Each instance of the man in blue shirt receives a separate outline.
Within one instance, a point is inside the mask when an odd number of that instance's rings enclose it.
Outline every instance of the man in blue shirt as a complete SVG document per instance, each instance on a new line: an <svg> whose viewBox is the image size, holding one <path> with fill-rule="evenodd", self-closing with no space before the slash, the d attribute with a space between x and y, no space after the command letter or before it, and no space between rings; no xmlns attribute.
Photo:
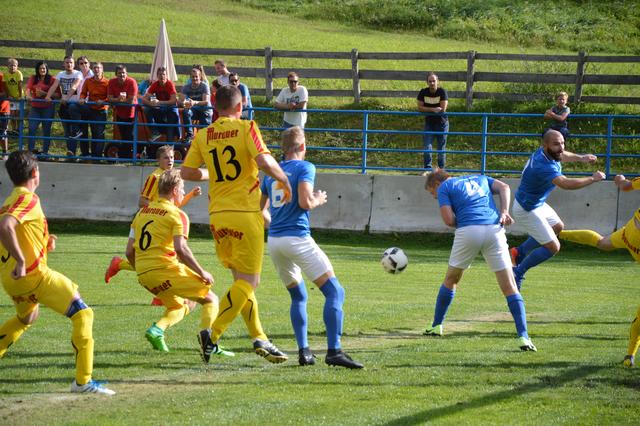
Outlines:
<svg viewBox="0 0 640 426"><path fill-rule="evenodd" d="M304 132L301 127L295 126L284 131L282 135L282 150L286 158L280 165L287 176L293 190L291 202L287 204L283 203L283 193L279 183L266 175L261 185L262 194L261 207L264 211L268 206L271 219L269 229L268 245L271 258L280 277L290 294L291 302L290 316L299 349L299 365L313 365L315 361L307 340L307 294L301 271L316 284L325 297L323 316L327 335L328 349L325 361L328 365L357 369L363 368L362 364L355 361L341 349L340 337L342 333L343 317L344 290L335 275L331 264L325 253L320 249L311 236L308 211L327 203L327 193L321 190L314 191L315 166L304 160L306 152Z"/></svg>
<svg viewBox="0 0 640 426"><path fill-rule="evenodd" d="M490 268L494 271L500 288L507 301L508 306L514 320L518 337L517 344L522 351L537 351L528 335L524 301L516 286L511 265L504 227L511 224L513 220L509 213L510 189L508 185L498 180L485 176L474 176L452 177L443 169L437 169L428 175L425 187L439 203L441 216L445 224L456 228L454 241L449 260L449 266L437 297L433 322L425 331L424 335L443 336L443 321L455 295L456 288L462 277L464 270L468 269L473 259L481 252ZM493 194L498 194L500 199L500 210L498 210L493 199Z"/></svg>
<svg viewBox="0 0 640 426"><path fill-rule="evenodd" d="M525 242L516 248L511 248L511 256L516 283L519 289L525 276L526 271L554 256L561 249L557 234L563 230L564 225L558 215L546 202L547 197L556 186L566 190L573 190L582 188L605 179L605 175L599 171L594 172L592 176L577 178L569 178L563 175L561 162L577 162L594 163L598 158L591 154L575 154L564 150L564 139L561 133L555 130L548 130L543 137L543 146L534 152L527 162L523 170L520 185L516 193L513 209L513 216L518 223L524 226L529 236Z"/></svg>

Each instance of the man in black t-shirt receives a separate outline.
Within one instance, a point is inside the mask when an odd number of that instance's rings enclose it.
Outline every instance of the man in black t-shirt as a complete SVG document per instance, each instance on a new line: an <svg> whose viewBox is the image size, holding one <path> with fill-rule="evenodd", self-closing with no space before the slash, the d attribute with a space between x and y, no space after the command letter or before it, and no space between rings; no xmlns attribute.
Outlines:
<svg viewBox="0 0 640 426"><path fill-rule="evenodd" d="M424 147L425 150L431 151L433 138L435 137L437 141L437 150L442 151L446 149L447 134L449 130L449 123L445 113L448 105L448 96L446 90L438 86L439 81L436 73L430 72L427 76L427 87L420 90L417 98L418 110L421 112L431 113L425 116L425 123L424 128L425 132L440 132L443 134L425 133L423 137ZM427 152L424 155L424 169L432 169L432 158L431 153ZM438 168L445 168L446 154L443 152L438 152Z"/></svg>

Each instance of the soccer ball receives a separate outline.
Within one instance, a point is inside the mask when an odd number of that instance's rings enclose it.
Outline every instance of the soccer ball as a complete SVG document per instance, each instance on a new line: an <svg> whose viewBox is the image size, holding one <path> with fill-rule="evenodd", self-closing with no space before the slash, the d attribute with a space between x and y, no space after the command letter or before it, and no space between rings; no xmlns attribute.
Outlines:
<svg viewBox="0 0 640 426"><path fill-rule="evenodd" d="M408 259L403 250L397 247L391 247L384 251L380 262L384 269L386 271L393 274L398 274L405 270L408 264Z"/></svg>

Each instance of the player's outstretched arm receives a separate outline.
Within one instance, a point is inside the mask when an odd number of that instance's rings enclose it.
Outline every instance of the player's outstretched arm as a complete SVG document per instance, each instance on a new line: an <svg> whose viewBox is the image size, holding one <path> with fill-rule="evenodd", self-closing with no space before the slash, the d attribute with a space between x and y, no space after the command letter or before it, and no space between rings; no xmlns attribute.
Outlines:
<svg viewBox="0 0 640 426"><path fill-rule="evenodd" d="M211 274L202 268L195 258L186 241L185 237L181 235L178 235L173 237L174 246L177 256L181 263L182 263L194 271L206 282L210 284L214 284L214 280Z"/></svg>
<svg viewBox="0 0 640 426"><path fill-rule="evenodd" d="M196 186L188 193L184 196L183 200L178 207L182 208L183 207L187 205L194 197L198 197L202 194L202 190L200 186Z"/></svg>
<svg viewBox="0 0 640 426"><path fill-rule="evenodd" d="M580 189L587 186L591 184L605 179L606 177L604 173L600 171L596 171L591 176L580 178L569 178L563 175L557 177L552 181L554 184L562 189L569 190L573 190Z"/></svg>
<svg viewBox="0 0 640 426"><path fill-rule="evenodd" d="M14 279L18 279L24 277L26 273L25 261L23 253L19 245L15 231L19 221L14 217L9 215L4 215L0 220L0 241L7 250L10 255L16 260L16 265L11 274Z"/></svg>
<svg viewBox="0 0 640 426"><path fill-rule="evenodd" d="M322 205L327 202L327 195L326 191L320 190L314 191L313 185L308 182L302 182L298 184L297 192L298 196L298 203L301 208L306 210L310 210Z"/></svg>
<svg viewBox="0 0 640 426"><path fill-rule="evenodd" d="M274 158L269 154L262 153L256 156L255 160L258 166L264 173L278 181L281 184L279 189L283 189L284 194L282 202L287 203L291 201L292 188L286 175Z"/></svg>
<svg viewBox="0 0 640 426"><path fill-rule="evenodd" d="M500 202L500 224L506 226L510 225L514 222L513 218L509 215L510 203L510 197L511 193L509 185L499 180L495 179L491 187L492 194L498 194Z"/></svg>
<svg viewBox="0 0 640 426"><path fill-rule="evenodd" d="M592 154L577 154L567 151L563 151L561 155L561 162L582 162L591 164L597 162L597 157Z"/></svg>

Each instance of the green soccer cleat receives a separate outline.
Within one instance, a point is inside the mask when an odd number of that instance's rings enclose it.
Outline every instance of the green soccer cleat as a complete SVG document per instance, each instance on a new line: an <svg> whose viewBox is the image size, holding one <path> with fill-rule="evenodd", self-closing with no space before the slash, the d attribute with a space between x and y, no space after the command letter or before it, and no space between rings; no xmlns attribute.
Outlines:
<svg viewBox="0 0 640 426"><path fill-rule="evenodd" d="M623 366L629 368L635 367L634 366L635 364L633 355L626 355L623 361Z"/></svg>
<svg viewBox="0 0 640 426"><path fill-rule="evenodd" d="M519 347L521 351L528 351L537 352L537 349L530 339L524 337L520 337L517 339L518 347Z"/></svg>
<svg viewBox="0 0 640 426"><path fill-rule="evenodd" d="M428 328L424 331L423 335L432 336L439 336L439 337L443 336L443 324L439 324Z"/></svg>
<svg viewBox="0 0 640 426"><path fill-rule="evenodd" d="M164 352L169 352L169 349L164 340L164 331L155 325L157 324L155 322L150 328L146 330L145 336L147 340L151 343L152 347L156 350Z"/></svg>
<svg viewBox="0 0 640 426"><path fill-rule="evenodd" d="M217 344L216 344L212 352L213 356L214 355L225 357L235 357L235 353L224 348Z"/></svg>

